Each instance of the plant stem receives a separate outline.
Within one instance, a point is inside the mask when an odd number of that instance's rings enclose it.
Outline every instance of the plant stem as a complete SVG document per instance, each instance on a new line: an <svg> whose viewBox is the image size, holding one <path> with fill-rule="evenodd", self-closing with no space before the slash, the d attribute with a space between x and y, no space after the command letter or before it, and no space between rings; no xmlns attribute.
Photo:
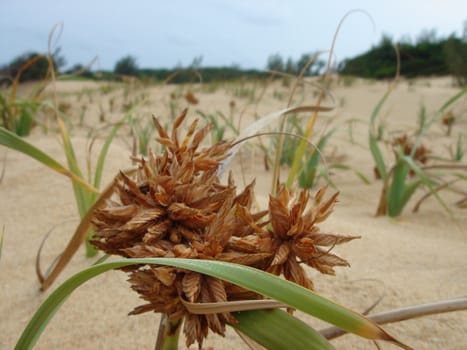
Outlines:
<svg viewBox="0 0 467 350"><path fill-rule="evenodd" d="M182 323L182 318L175 321L169 321L167 314L162 314L161 316L155 350L178 350L178 341Z"/></svg>
<svg viewBox="0 0 467 350"><path fill-rule="evenodd" d="M460 297L462 298L457 298L440 301L432 303L424 304L402 308L390 311L368 316L369 319L380 325L388 323L393 323L420 317L449 312L467 310L467 297ZM333 339L348 333L336 327L335 327L330 327L319 331L326 339Z"/></svg>

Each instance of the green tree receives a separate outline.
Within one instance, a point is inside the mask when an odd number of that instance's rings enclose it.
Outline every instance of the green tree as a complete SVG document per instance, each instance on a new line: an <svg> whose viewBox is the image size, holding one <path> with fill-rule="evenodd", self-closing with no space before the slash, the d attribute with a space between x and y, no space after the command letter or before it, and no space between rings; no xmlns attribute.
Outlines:
<svg viewBox="0 0 467 350"><path fill-rule="evenodd" d="M320 74L322 69L325 67L326 63L322 60L317 57L314 53L304 53L299 59L296 64L296 69L298 73L302 71L302 70L310 61L313 57L313 63L312 61L306 69L305 68L304 76L315 76Z"/></svg>
<svg viewBox="0 0 467 350"><path fill-rule="evenodd" d="M438 38L435 31L424 31L417 39L415 44L405 40L397 44L400 55L400 74L405 77L428 76L436 76L452 74L456 76L461 83L466 75L467 40L458 38L453 35L447 39ZM379 44L363 54L345 61L340 66L340 74L354 75L363 77L380 79L393 77L396 72L396 66L397 58L390 36L384 36Z"/></svg>
<svg viewBox="0 0 467 350"><path fill-rule="evenodd" d="M29 81L41 80L46 78L49 71L49 61L46 55L42 55L36 52L26 52L14 58L11 62L0 69L0 75L9 78L10 80L14 78L23 66L27 63L33 61L33 63L26 69L22 73L20 77L20 82ZM52 55L52 60L53 68L57 71L65 64L65 60L60 53L60 48L57 48Z"/></svg>
<svg viewBox="0 0 467 350"><path fill-rule="evenodd" d="M285 67L284 66L284 61L282 57L279 53L275 53L277 54L273 54L268 57L267 66L266 66L268 70L277 71L283 72Z"/></svg>
<svg viewBox="0 0 467 350"><path fill-rule="evenodd" d="M297 73L297 69L296 64L291 57L289 57L285 65L285 72L291 74L295 75Z"/></svg>
<svg viewBox="0 0 467 350"><path fill-rule="evenodd" d="M137 61L135 57L130 55L127 55L116 62L114 70L115 73L121 75L125 75L134 76L138 75L138 71L139 69L136 61Z"/></svg>
<svg viewBox="0 0 467 350"><path fill-rule="evenodd" d="M467 84L467 41L459 39L454 37L450 37L445 43L443 49L445 61L449 71L456 79L458 83L462 86Z"/></svg>
<svg viewBox="0 0 467 350"><path fill-rule="evenodd" d="M304 53L298 60L296 64L296 69L298 73L303 72L301 71L305 68L304 74L302 75L307 76L311 75L311 70L312 64L311 64L307 66L308 63L311 59L313 57L312 54L306 53Z"/></svg>

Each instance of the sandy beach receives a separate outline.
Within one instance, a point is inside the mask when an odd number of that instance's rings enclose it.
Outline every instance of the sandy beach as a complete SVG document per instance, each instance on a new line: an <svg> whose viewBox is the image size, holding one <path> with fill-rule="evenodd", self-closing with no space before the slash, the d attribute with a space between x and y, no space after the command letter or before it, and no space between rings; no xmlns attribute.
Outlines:
<svg viewBox="0 0 467 350"><path fill-rule="evenodd" d="M375 216L382 183L373 177L374 163L368 148L368 122L371 112L388 87L389 82L370 82L356 79L349 87L335 78L331 88L336 106L335 110L317 118L316 135L335 126L337 130L325 151L325 156L359 169L371 182L367 185L351 172L334 170L331 177L340 193L338 204L330 218L320 225L322 232L361 235L360 239L338 247L336 251L352 265L348 268L338 268L336 276L324 276L310 269L309 273L315 284L317 292L361 313L382 295L382 299L372 313L467 295L467 209L458 208L453 204L461 198L456 193L440 192L451 211L451 215L433 198L426 200L416 214L411 209L424 192L417 192L401 216L395 219ZM79 221L70 181L24 155L0 147L0 159L5 158L5 174L0 186L0 229L4 226L4 239L0 265L0 349L12 349L25 326L44 299L59 285L69 277L93 263L97 258L86 259L83 246L49 290L42 294L35 272L35 262L37 251L46 234L50 233L42 252L42 270L46 269L65 246ZM206 114L221 112L242 129L256 118L286 107L289 88L277 82L268 85L261 100L262 86L255 86L254 98L242 97L238 86L226 84L219 87L194 85L190 86L132 86L126 101L124 87L105 83L67 81L57 83L58 100L68 108L72 139L78 158L85 165L89 130L115 122L128 114L149 120L151 113L168 122L171 109L171 94L179 96L172 107L177 112L188 106L190 119L198 116L197 109ZM158 315L150 313L138 316L127 316L128 312L141 303L136 294L130 290L124 272L112 271L94 279L77 289L59 310L38 341L36 349L153 349L157 335ZM417 127L417 116L422 105L431 114L457 92L449 77L400 81L379 114L387 130L413 132ZM385 329L416 350L440 349L459 350L467 348L467 311L462 311L385 325ZM263 206L270 187L272 172L265 170L259 148L245 148L243 160L235 159L230 168L239 176L237 182L241 187L240 172L248 179L257 178L256 194ZM467 133L467 100L466 96L454 106L454 113L463 113L450 136L446 136L445 128L438 122L426 133L427 147L437 154L448 155L447 146L455 144L457 133ZM123 130L111 145L106 163L103 184L108 183L120 170L130 166L131 142L128 130ZM65 164L65 158L58 136L52 129L46 133L37 127L27 140ZM238 336L230 329L225 338L211 334L203 346L207 349L247 349ZM373 342L350 335L346 335L331 342L338 349L375 349ZM294 103L311 105L316 100L311 87L298 90ZM189 89L199 100L199 104L191 107L183 97ZM320 330L327 325L297 313ZM395 345L379 342L382 349L397 349ZM124 112L124 104L137 100L134 106ZM98 139L93 154L97 154L103 139ZM47 94L51 96L53 88L49 86ZM270 145L270 139L263 138L265 144ZM283 178L288 173L284 167ZM232 136L227 129L226 137Z"/></svg>

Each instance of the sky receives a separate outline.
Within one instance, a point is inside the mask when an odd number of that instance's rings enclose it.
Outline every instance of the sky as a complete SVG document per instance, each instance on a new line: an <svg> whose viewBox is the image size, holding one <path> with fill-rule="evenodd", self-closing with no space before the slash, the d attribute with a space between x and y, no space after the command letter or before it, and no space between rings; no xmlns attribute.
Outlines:
<svg viewBox="0 0 467 350"><path fill-rule="evenodd" d="M0 65L8 63L15 57L27 51L47 52L49 32L56 23L63 22L63 32L54 45L60 47L68 67L78 63L86 65L97 55L99 64L94 69L113 69L116 61L126 55L134 55L140 68L171 68L190 65L195 57L202 57L202 66L226 66L237 65L243 68L265 68L269 55L278 53L285 58L292 57L295 61L304 53L329 50L339 22L350 10L361 9L367 13L355 12L348 16L342 25L337 38L334 57L338 61L361 54L379 42L383 33L389 35L395 40L406 38L416 39L422 32L434 29L439 37L444 37L454 33L458 36L462 35L464 21L467 21L467 0L361 0L357 1L331 0L324 1L302 0L281 1L277 0L199 0L195 1L183 0L92 0L0 0Z"/></svg>

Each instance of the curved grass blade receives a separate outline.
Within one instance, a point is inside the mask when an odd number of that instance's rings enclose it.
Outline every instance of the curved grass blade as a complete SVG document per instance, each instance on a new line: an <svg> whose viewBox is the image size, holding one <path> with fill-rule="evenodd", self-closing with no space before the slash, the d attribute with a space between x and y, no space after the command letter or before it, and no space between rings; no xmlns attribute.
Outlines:
<svg viewBox="0 0 467 350"><path fill-rule="evenodd" d="M60 128L63 145L68 165L71 172L84 181L84 179L80 167L79 167L75 152L67 129L64 123L61 118L57 116L57 122ZM91 194L87 191L73 183L73 190L75 194L75 198L79 213L81 219L83 218L91 204Z"/></svg>
<svg viewBox="0 0 467 350"><path fill-rule="evenodd" d="M97 192L99 191L87 183L81 178L73 173L51 157L33 145L4 128L0 126L0 144L11 149L18 151L36 160L55 171L70 178L75 183L91 192Z"/></svg>
<svg viewBox="0 0 467 350"><path fill-rule="evenodd" d="M385 163L379 147L377 141L376 137L370 132L369 135L369 144L370 150L376 165L378 171L382 179L385 180L387 176L387 172Z"/></svg>
<svg viewBox="0 0 467 350"><path fill-rule="evenodd" d="M370 184L370 181L369 180L362 172L355 168L341 163L337 163L330 165L331 170L332 169L346 170L351 171L364 183L368 185Z"/></svg>
<svg viewBox="0 0 467 350"><path fill-rule="evenodd" d="M300 187L309 189L312 188L315 182L316 172L319 162L321 158L321 154L317 151L313 150L311 155L308 161L305 166L299 174L299 183ZM338 129L333 128L320 139L318 143L317 148L319 152L323 152L324 147L326 146L327 142L332 135Z"/></svg>
<svg viewBox="0 0 467 350"><path fill-rule="evenodd" d="M218 172L220 177L224 173L230 162L243 145L244 143L237 142L240 140L247 139L255 135L261 130L267 126L271 125L281 117L288 114L310 111L329 111L333 109L331 107L317 106L302 106L300 107L293 107L284 109L271 113L249 125L248 127L243 130L237 138L236 144L230 151L230 156L223 160L220 167Z"/></svg>
<svg viewBox="0 0 467 350"><path fill-rule="evenodd" d="M97 199L81 221L60 257L49 274L45 278L41 285L41 290L44 291L51 285L68 263L81 245L83 243L92 227L91 220L94 210L99 207L114 193L115 183L118 179L118 175L104 190ZM133 173L136 171L135 167L122 172L128 175ZM103 256L107 258L107 254Z"/></svg>
<svg viewBox="0 0 467 350"><path fill-rule="evenodd" d="M406 179L409 172L409 168L407 164L403 160L399 160L395 166L392 175L392 181L387 194L387 204L388 212L389 216L394 217L399 216L403 209L403 200L404 194L406 190Z"/></svg>
<svg viewBox="0 0 467 350"><path fill-rule="evenodd" d="M61 305L75 289L93 277L110 270L134 264L151 264L171 266L190 270L224 280L256 292L314 316L348 331L369 339L378 339L390 341L405 349L411 349L397 340L376 324L359 314L343 307L305 288L265 272L246 266L223 262L194 259L163 258L125 259L92 266L74 275L60 286L44 301L23 332L15 348L17 350L31 349L50 320Z"/></svg>
<svg viewBox="0 0 467 350"><path fill-rule="evenodd" d="M467 93L467 87L465 87L458 93L446 101L443 105L439 110L440 113L444 112L446 109L454 103L465 94Z"/></svg>
<svg viewBox="0 0 467 350"><path fill-rule="evenodd" d="M96 167L93 184L95 188L99 188L101 184L102 175L106 158L107 156L110 145L112 142L118 131L124 124L124 122L129 118L125 118L122 122L116 124L112 129L108 136L107 136L99 154L98 160L96 164ZM96 199L94 195L93 201Z"/></svg>
<svg viewBox="0 0 467 350"><path fill-rule="evenodd" d="M234 317L240 322L237 324L229 324L234 328L268 349L273 350L289 349L300 350L331 350L335 348L319 333L302 321L282 310L274 309L276 310L264 310L246 311L234 313Z"/></svg>
<svg viewBox="0 0 467 350"><path fill-rule="evenodd" d="M434 186L436 186L436 183L429 179L423 170L414 162L412 158L408 156L404 156L403 159L407 164L415 173L420 179L420 180L424 186L426 186L429 190L435 197L440 204L448 213L448 214L452 215L452 213L448 206L446 204L439 195Z"/></svg>

